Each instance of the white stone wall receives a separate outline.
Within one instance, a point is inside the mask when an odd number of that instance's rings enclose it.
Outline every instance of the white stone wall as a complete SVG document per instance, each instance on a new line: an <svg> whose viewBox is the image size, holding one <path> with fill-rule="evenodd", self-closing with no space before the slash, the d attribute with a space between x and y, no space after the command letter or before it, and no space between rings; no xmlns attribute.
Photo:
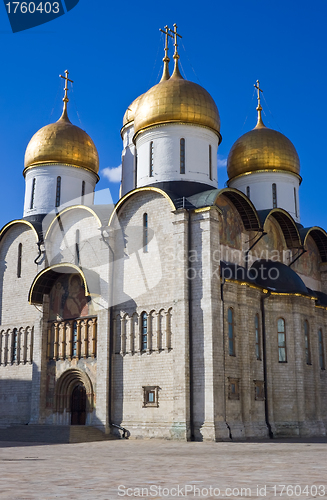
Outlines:
<svg viewBox="0 0 327 500"><path fill-rule="evenodd" d="M285 210L293 217L296 222L300 222L299 187L299 178L295 175L291 173L277 171L279 172L254 172L250 175L246 175L233 179L229 183L229 187L235 188L247 195L247 187L250 186L250 199L258 211L259 210L269 209L273 208L272 184L275 183L277 192L277 207ZM294 188L296 193L297 207L297 212L295 207Z"/></svg>
<svg viewBox="0 0 327 500"><path fill-rule="evenodd" d="M217 161L218 139L217 135L209 129L199 126L172 124L168 124L151 128L139 134L136 139L137 159L137 188L158 182L175 181L185 181L203 183L217 189L218 184L217 171ZM185 174L180 174L180 139L185 138ZM150 176L150 144L153 140L153 176ZM212 178L210 181L209 172L209 145L211 145L212 170Z"/></svg>
<svg viewBox="0 0 327 500"><path fill-rule="evenodd" d="M66 206L78 204L93 204L94 190L97 180L97 176L93 173L85 169L63 165L41 165L27 170L25 177L25 188L24 217L39 214L45 214L55 209L56 205L56 197L57 177L61 176L61 186L60 207L57 209L60 210ZM33 181L34 177L36 179L35 183L34 206L31 210L31 201ZM84 203L82 203L82 182L85 181L85 192Z"/></svg>
<svg viewBox="0 0 327 500"><path fill-rule="evenodd" d="M131 122L124 130L122 134L123 142L122 163L122 176L121 197L136 187L136 174L135 176L136 160L135 156L137 151L133 142L134 130L134 122Z"/></svg>

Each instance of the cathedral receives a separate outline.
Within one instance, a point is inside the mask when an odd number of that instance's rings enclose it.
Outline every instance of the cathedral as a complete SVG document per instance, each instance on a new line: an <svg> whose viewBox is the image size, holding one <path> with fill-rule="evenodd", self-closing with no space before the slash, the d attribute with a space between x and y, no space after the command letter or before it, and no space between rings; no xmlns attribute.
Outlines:
<svg viewBox="0 0 327 500"><path fill-rule="evenodd" d="M106 439L118 437L219 441L285 437L326 436L327 424L327 233L320 227L302 227L300 216L300 161L295 148L286 136L264 125L260 100L262 90L257 80L257 124L234 143L227 159L228 187L218 188L217 153L221 139L219 113L215 101L203 87L182 77L179 68L177 25L164 29L165 49L161 81L133 101L124 114L122 130L122 175L119 201L114 204L94 205L94 191L99 178L99 158L95 144L86 132L71 123L68 114L69 77L66 70L63 111L59 120L38 130L27 145L24 164L25 194L23 217L7 223L0 231L0 429L3 434L46 431L61 436L83 431L86 439L96 435ZM174 68L170 74L169 43L174 43Z"/></svg>

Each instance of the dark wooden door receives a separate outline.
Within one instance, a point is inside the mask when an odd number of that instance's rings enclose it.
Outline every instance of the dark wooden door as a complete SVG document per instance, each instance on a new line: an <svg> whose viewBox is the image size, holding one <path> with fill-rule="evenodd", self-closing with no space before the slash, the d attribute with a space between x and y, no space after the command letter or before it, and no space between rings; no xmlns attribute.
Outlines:
<svg viewBox="0 0 327 500"><path fill-rule="evenodd" d="M71 425L85 425L86 419L86 391L84 385L77 385L73 390L72 394L71 405Z"/></svg>

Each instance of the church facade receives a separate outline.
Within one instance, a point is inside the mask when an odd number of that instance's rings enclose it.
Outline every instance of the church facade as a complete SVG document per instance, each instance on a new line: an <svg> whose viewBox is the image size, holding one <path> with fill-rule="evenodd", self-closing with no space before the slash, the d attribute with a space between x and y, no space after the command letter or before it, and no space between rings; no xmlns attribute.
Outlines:
<svg viewBox="0 0 327 500"><path fill-rule="evenodd" d="M261 117L260 88L258 81L257 125L234 143L227 161L228 187L218 190L217 153L221 139L218 106L204 88L180 76L177 25L171 30L165 27L166 42L162 81L137 98L126 111L121 132L123 142L121 194L116 205L94 205L94 190L99 177L99 157L91 137L68 120L68 71L65 75L64 109L60 119L36 132L26 149L24 174L26 186L23 218L9 222L0 232L0 426L83 426L100 429L107 436L128 432L131 438L158 438L192 440L221 440L292 436L325 436L327 427L327 377L325 367L327 352L327 233L319 227L304 228L300 221L300 162L293 144L282 134L266 127ZM169 74L168 39L174 38L174 71Z"/></svg>

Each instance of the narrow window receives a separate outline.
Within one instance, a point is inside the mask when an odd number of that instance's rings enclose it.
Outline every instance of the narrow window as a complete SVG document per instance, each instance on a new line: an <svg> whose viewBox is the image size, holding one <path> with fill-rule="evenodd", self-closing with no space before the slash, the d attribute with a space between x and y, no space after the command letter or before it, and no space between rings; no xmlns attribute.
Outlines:
<svg viewBox="0 0 327 500"><path fill-rule="evenodd" d="M56 202L55 206L58 207L60 206L61 188L61 177L59 176L57 177L56 192Z"/></svg>
<svg viewBox="0 0 327 500"><path fill-rule="evenodd" d="M305 348L305 354L306 362L309 366L311 363L310 342L309 333L309 325L307 320L305 320L304 323L304 330Z"/></svg>
<svg viewBox="0 0 327 500"><path fill-rule="evenodd" d="M272 194L273 208L277 208L277 188L275 183L273 183L272 186Z"/></svg>
<svg viewBox="0 0 327 500"><path fill-rule="evenodd" d="M285 322L283 318L279 318L277 322L278 340L278 358L280 363L285 363L287 362L286 341Z"/></svg>
<svg viewBox="0 0 327 500"><path fill-rule="evenodd" d="M143 218L143 251L144 253L148 252L148 214L146 213L144 213Z"/></svg>
<svg viewBox="0 0 327 500"><path fill-rule="evenodd" d="M186 139L182 138L180 140L180 172L181 174L185 174L185 140Z"/></svg>
<svg viewBox="0 0 327 500"><path fill-rule="evenodd" d="M18 251L17 268L17 277L20 278L21 278L22 260L22 243L19 243L18 247Z"/></svg>
<svg viewBox="0 0 327 500"><path fill-rule="evenodd" d="M235 343L234 326L233 309L229 307L228 312L228 329L229 349L229 355L231 356L235 356Z"/></svg>
<svg viewBox="0 0 327 500"><path fill-rule="evenodd" d="M80 232L77 228L75 238L75 264L79 265L80 263Z"/></svg>
<svg viewBox="0 0 327 500"><path fill-rule="evenodd" d="M150 144L150 151L149 166L150 164L149 172L149 176L152 177L153 177L154 159L154 150L153 141L151 141Z"/></svg>
<svg viewBox="0 0 327 500"><path fill-rule="evenodd" d="M229 378L228 381L228 398L234 400L238 400L239 398L239 379L233 378Z"/></svg>
<svg viewBox="0 0 327 500"><path fill-rule="evenodd" d="M34 207L35 190L36 182L36 178L33 178L32 184L31 199L30 205L30 209L33 209Z"/></svg>
<svg viewBox="0 0 327 500"><path fill-rule="evenodd" d="M212 148L210 144L209 147L209 179L212 180Z"/></svg>
<svg viewBox="0 0 327 500"><path fill-rule="evenodd" d="M72 355L73 357L77 357L77 346L78 336L77 325L77 321L74 321L73 324L73 331L72 348Z"/></svg>
<svg viewBox="0 0 327 500"><path fill-rule="evenodd" d="M138 157L136 149L135 151L135 164L134 181L134 188L138 187L137 186L137 175L138 161Z"/></svg>
<svg viewBox="0 0 327 500"><path fill-rule="evenodd" d="M84 204L85 188L85 181L82 181L81 199L81 204Z"/></svg>
<svg viewBox="0 0 327 500"><path fill-rule="evenodd" d="M249 199L250 199L250 186L247 186L246 190L246 194Z"/></svg>
<svg viewBox="0 0 327 500"><path fill-rule="evenodd" d="M325 365L324 348L322 331L321 328L318 332L319 353L319 362L321 370L325 370Z"/></svg>
<svg viewBox="0 0 327 500"><path fill-rule="evenodd" d="M146 351L147 347L147 315L144 311L141 316L141 349L142 351Z"/></svg>
<svg viewBox="0 0 327 500"><path fill-rule="evenodd" d="M18 344L18 332L16 328L14 330L13 328L12 339L12 363L13 363L17 360Z"/></svg>
<svg viewBox="0 0 327 500"><path fill-rule="evenodd" d="M294 188L294 198L295 212L295 216L298 217L297 201L296 190L295 186Z"/></svg>
<svg viewBox="0 0 327 500"><path fill-rule="evenodd" d="M257 360L259 360L261 359L260 352L260 343L259 324L259 316L260 315L256 314L255 319L255 344L256 356Z"/></svg>

